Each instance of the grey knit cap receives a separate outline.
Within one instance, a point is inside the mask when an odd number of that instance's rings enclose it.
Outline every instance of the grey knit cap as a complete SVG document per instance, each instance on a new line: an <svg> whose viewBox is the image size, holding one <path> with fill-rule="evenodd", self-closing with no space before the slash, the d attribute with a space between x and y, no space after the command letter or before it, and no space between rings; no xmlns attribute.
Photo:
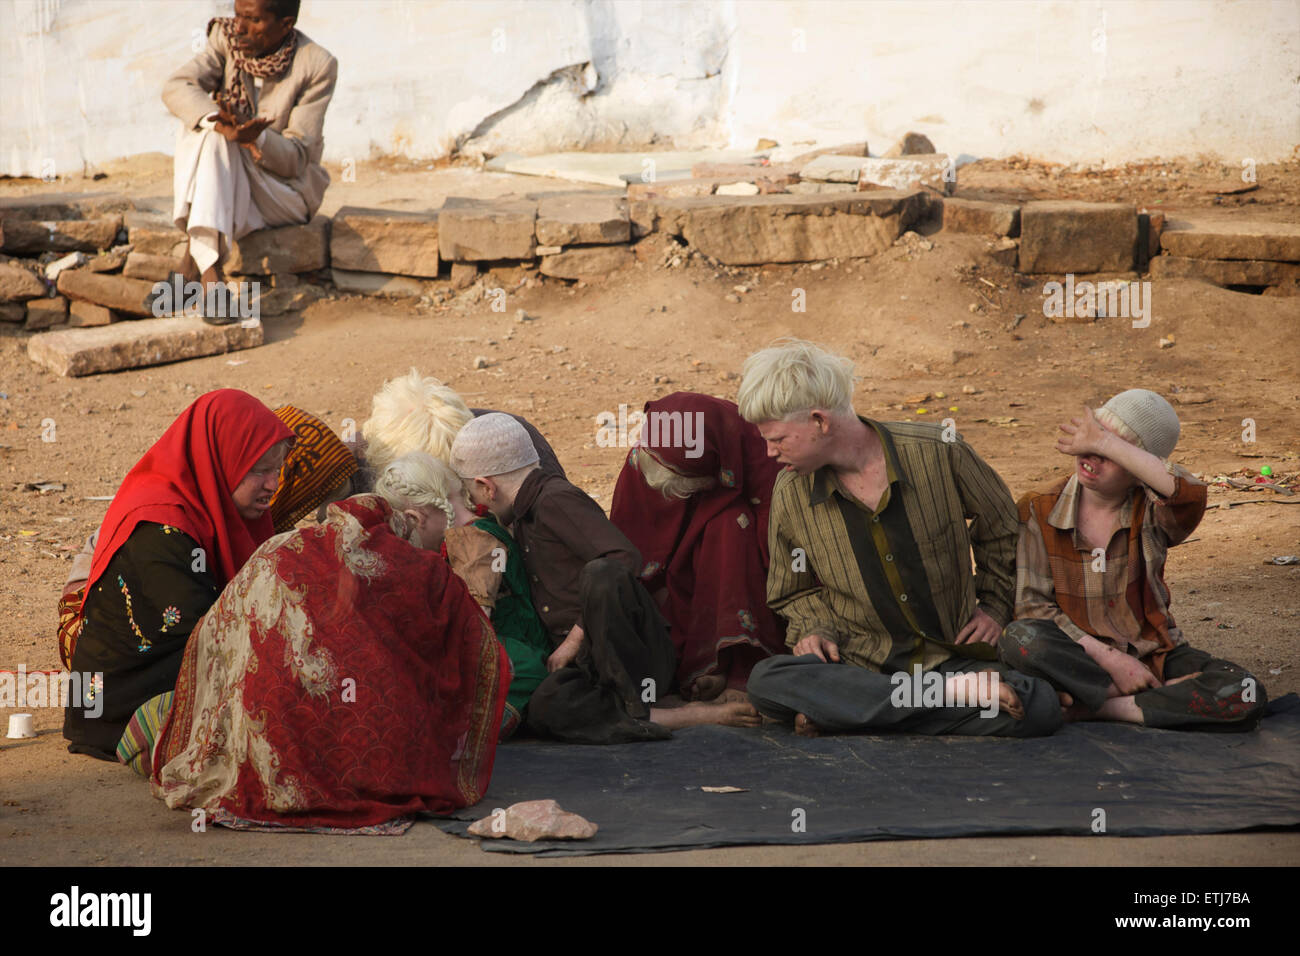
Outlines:
<svg viewBox="0 0 1300 956"><path fill-rule="evenodd" d="M1102 408L1109 411L1133 432L1137 437L1136 445L1161 459L1167 459L1172 453L1180 436L1180 425L1178 417L1170 403L1157 393L1144 389L1131 389L1114 396Z"/></svg>
<svg viewBox="0 0 1300 956"><path fill-rule="evenodd" d="M509 415L497 411L474 418L464 425L455 438L451 451L451 466L462 479L495 476L508 473L539 461L538 453L524 427Z"/></svg>

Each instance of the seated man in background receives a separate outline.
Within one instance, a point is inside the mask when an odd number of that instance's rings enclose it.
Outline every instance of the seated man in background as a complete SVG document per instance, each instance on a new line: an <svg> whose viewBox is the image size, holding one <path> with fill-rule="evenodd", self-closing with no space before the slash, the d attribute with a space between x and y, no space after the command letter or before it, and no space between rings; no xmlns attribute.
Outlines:
<svg viewBox="0 0 1300 956"><path fill-rule="evenodd" d="M764 716L792 722L800 734L887 729L933 734L1033 736L1053 733L1062 723L1061 703L1049 684L997 665L994 645L1012 609L1015 506L1003 481L958 435L945 436L939 425L868 421L852 411L852 363L807 342L794 341L758 352L746 361L738 402L741 416L757 425L772 454L790 467L777 478L770 511L768 601L788 621L787 641L796 656L767 657L754 668L748 686L750 698ZM978 571L970 571L972 545Z"/></svg>
<svg viewBox="0 0 1300 956"><path fill-rule="evenodd" d="M1069 696L1069 718L1123 721L1165 728L1248 730L1256 725L1267 698L1263 686L1242 667L1190 646L1169 613L1169 591L1163 576L1169 547L1182 543L1197 528L1206 508L1207 486L1168 460L1181 432L1177 414L1165 399L1150 390L1131 389L1062 426L1056 450L1076 458L1074 473L1045 492L1025 494L1019 504L1021 526L1017 559L1016 618L1000 638L1001 659L1010 666L1045 679Z"/></svg>
<svg viewBox="0 0 1300 956"><path fill-rule="evenodd" d="M521 551L534 605L553 648L545 664L549 672L528 702L528 726L537 733L580 743L615 743L667 738L671 729L706 723L758 726L758 715L747 702L690 703L676 708L663 705L672 688L677 663L664 618L635 575L642 565L638 552L587 493L538 465L538 454L524 427L508 415L493 412L468 422L456 436L451 455L453 468L468 484L472 503L486 506L502 525L510 529Z"/></svg>
<svg viewBox="0 0 1300 956"><path fill-rule="evenodd" d="M320 207L330 177L321 165L324 117L337 81L337 60L295 28L299 0L235 0L235 17L209 20L205 49L168 79L163 92L164 104L180 120L175 155L173 219L189 236L188 279L200 278L209 289L224 289L223 263L233 242L256 229L308 222ZM205 320L217 325L238 320L231 308L213 310L226 317L205 313Z"/></svg>

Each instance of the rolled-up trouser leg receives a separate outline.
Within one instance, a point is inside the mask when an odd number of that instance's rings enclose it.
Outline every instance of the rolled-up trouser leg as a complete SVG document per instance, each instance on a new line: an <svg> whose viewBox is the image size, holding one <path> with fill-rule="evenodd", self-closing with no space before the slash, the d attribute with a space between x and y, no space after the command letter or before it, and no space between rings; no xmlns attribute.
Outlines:
<svg viewBox="0 0 1300 956"><path fill-rule="evenodd" d="M953 659L922 678L942 683L948 675L975 670L991 670L1013 686L1025 707L1026 717L1017 721L996 709L996 687L989 678L984 686L993 690L991 706L925 706L914 691L912 674L886 675L848 664L825 663L812 654L795 657L773 657L759 663L751 674L748 689L751 701L763 715L787 722L800 712L821 729L830 732L893 730L925 734L997 735L1026 737L1053 733L1062 723L1060 708L1054 691L1046 682L981 662Z"/></svg>
<svg viewBox="0 0 1300 956"><path fill-rule="evenodd" d="M1146 726L1165 728L1232 731L1246 731L1256 726L1267 701L1267 694L1261 682L1239 665L1213 656L1183 643L1169 651L1165 660L1163 672L1166 682L1187 674L1199 673L1196 677L1141 692L1133 697L1142 712Z"/></svg>
<svg viewBox="0 0 1300 956"><path fill-rule="evenodd" d="M1069 693L1075 701L1094 712L1106 702L1112 682L1110 675L1090 658L1082 647L1053 622L1039 619L1020 619L1007 624L998 642L1001 663L1017 671L1046 680L1053 688Z"/></svg>
<svg viewBox="0 0 1300 956"><path fill-rule="evenodd" d="M670 692L675 669L675 652L668 635L667 624L649 594L626 567L610 559L598 559L585 566L579 587L585 640L576 661L550 674L530 697L527 722L534 731L560 739L584 743L614 743L670 737L669 730L648 721L650 704Z"/></svg>

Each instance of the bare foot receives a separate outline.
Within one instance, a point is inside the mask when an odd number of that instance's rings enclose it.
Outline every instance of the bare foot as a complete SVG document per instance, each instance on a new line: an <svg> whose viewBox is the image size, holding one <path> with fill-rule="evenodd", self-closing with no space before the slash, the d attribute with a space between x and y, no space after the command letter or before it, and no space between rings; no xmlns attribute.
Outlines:
<svg viewBox="0 0 1300 956"><path fill-rule="evenodd" d="M722 693L718 699L722 702L748 702L749 698L746 689L729 688Z"/></svg>
<svg viewBox="0 0 1300 956"><path fill-rule="evenodd" d="M1133 696L1131 695L1108 699L1096 713L1092 715L1090 719L1119 721L1140 724L1144 723L1143 715Z"/></svg>
<svg viewBox="0 0 1300 956"><path fill-rule="evenodd" d="M1201 672L1196 672L1185 675L1166 681L1164 686L1168 686L1201 676Z"/></svg>
<svg viewBox="0 0 1300 956"><path fill-rule="evenodd" d="M1008 683L1002 681L996 672L972 672L952 675L946 679L945 701L955 701L960 705L984 708L981 691L987 691L990 683L994 683L997 689L999 710L1016 720L1021 720L1024 716L1024 708L1018 696ZM981 681L980 676L988 674Z"/></svg>
<svg viewBox="0 0 1300 956"><path fill-rule="evenodd" d="M701 701L711 701L719 697L726 688L726 678L720 675L709 674L697 678L683 694L688 700Z"/></svg>
<svg viewBox="0 0 1300 956"><path fill-rule="evenodd" d="M650 720L673 730L697 725L710 724L739 727L759 727L761 722L757 709L747 702L692 702L676 708L651 707Z"/></svg>
<svg viewBox="0 0 1300 956"><path fill-rule="evenodd" d="M1012 687L1008 683L998 680L999 710L1016 720L1022 720L1025 715L1024 707L1020 699Z"/></svg>
<svg viewBox="0 0 1300 956"><path fill-rule="evenodd" d="M797 714L794 723L794 727L796 735L812 738L821 736L821 729L807 717L803 714Z"/></svg>

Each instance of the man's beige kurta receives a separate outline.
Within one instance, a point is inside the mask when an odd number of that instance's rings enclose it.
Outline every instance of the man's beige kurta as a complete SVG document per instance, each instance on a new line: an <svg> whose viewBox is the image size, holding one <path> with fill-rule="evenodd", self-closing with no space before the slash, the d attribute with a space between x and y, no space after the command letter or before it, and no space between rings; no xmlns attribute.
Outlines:
<svg viewBox="0 0 1300 956"><path fill-rule="evenodd" d="M253 115L272 119L256 143L263 154L259 163L249 150L225 139L212 128L217 113L213 93L228 86L235 70L233 56L221 29L214 24L203 51L173 75L164 86L163 101L180 122L175 161L173 218L177 226L189 232L191 253L202 271L225 256L231 242L259 228L306 222L319 210L330 177L321 165L324 116L337 82L337 60L299 31L296 50L290 68L282 77L261 79L244 72L242 82L253 107Z"/></svg>

